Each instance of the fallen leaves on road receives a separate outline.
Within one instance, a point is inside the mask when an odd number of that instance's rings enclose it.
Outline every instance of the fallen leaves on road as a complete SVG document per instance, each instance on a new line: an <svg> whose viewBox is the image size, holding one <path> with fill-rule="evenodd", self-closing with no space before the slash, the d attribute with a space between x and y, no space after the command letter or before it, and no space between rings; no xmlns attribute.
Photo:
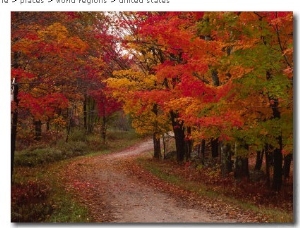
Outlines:
<svg viewBox="0 0 300 228"><path fill-rule="evenodd" d="M230 204L220 199L214 199L208 198L166 182L153 175L149 172L143 169L135 162L136 156L140 147L133 147L129 150L124 150L117 154L107 155L101 155L90 157L85 157L76 159L67 165L60 175L65 180L65 187L68 192L75 195L79 202L86 206L89 210L94 222L112 222L116 221L120 212L127 210L113 199L115 195L109 193L113 191L117 194L122 194L127 191L126 197L135 197L139 194L148 194L136 192L136 183L154 189L152 197L162 192L168 195L170 200L175 199L178 206L192 209L203 210L210 214L215 220L211 222L220 221L233 221L239 223L263 223L268 222L268 218L259 213L254 213L253 211L242 209L235 205ZM194 178L181 167L178 166L170 172L192 179ZM131 206L140 207L140 203L136 203ZM127 199L124 199L124 204L126 204ZM133 156L125 156L129 153Z"/></svg>

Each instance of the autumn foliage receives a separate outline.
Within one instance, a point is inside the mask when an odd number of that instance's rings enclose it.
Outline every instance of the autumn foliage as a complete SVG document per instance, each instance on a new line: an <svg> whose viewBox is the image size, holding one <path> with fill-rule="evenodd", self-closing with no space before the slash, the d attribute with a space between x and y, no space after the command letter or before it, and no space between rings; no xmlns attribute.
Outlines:
<svg viewBox="0 0 300 228"><path fill-rule="evenodd" d="M128 50L128 55L135 64L130 70L115 71L113 77L108 79L108 84L114 91L114 96L123 102L125 110L132 115L135 120L144 123L135 126L138 131L152 123L152 128L147 128L149 132L155 132L161 136L171 129L174 131L178 161L189 159L193 149L202 143L215 141L228 161L224 161L229 167L231 158L237 158L236 164L247 164L247 158L250 153L265 153L274 163L266 166L268 174L270 166L274 166L273 181L272 187L276 190L280 189L281 184L282 166L286 166L283 158L289 154L293 153L293 103L293 14L288 12L138 12L129 14L124 12L119 18L121 27L127 31L123 41L124 48ZM249 174L247 166L236 167L236 173L239 167L246 178ZM231 151L225 150L227 144L231 145ZM231 168L227 169L224 174L230 172ZM218 156L218 149L213 153Z"/></svg>
<svg viewBox="0 0 300 228"><path fill-rule="evenodd" d="M93 132L98 123L104 142L109 117L118 110L123 109L125 113L131 116L133 127L140 133L153 135L154 157L160 159L162 155L161 141L167 133L173 132L176 146L176 158L179 163L191 160L195 153L204 160L208 158L219 158L223 175L227 176L233 171L240 178L249 178L248 159L251 153L265 156L265 160L268 183L274 190L279 191L282 184L282 176L288 177L290 157L293 152L293 12L105 12L100 13L82 12L12 12L12 65L11 74L19 86L18 99L12 102L12 112L19 112L19 137L33 131L36 140L41 138L42 125L46 124L49 131L50 125L61 131L65 129L68 133L73 124L79 121L88 134ZM260 171L262 159L257 159L257 167ZM211 150L211 154L207 155L207 150Z"/></svg>

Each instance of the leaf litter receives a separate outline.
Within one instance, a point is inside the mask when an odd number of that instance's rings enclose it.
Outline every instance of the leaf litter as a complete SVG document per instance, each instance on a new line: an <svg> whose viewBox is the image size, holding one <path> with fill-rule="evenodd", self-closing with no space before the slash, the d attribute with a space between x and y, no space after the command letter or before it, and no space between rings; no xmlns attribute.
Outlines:
<svg viewBox="0 0 300 228"><path fill-rule="evenodd" d="M263 215L239 208L235 205L230 205L219 199L213 200L186 190L162 180L143 169L135 162L136 156L140 154L145 154L152 149L152 140L146 140L132 147L115 153L103 155L98 155L90 157L82 157L71 162L61 171L61 175L64 180L66 190L75 196L78 201L88 208L90 214L93 218L91 222L118 223L254 223L269 222Z"/></svg>

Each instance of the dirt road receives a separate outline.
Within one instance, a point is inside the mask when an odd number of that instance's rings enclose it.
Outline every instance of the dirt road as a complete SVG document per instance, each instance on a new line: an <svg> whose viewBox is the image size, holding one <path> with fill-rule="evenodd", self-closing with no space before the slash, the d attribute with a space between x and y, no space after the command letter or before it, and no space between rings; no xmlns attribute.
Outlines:
<svg viewBox="0 0 300 228"><path fill-rule="evenodd" d="M153 146L151 139L138 144L135 146L116 153L82 158L74 161L67 166L64 172L67 177L66 187L76 193L79 200L84 204L89 207L91 215L96 222L125 223L227 223L240 222L242 218L231 218L226 214L219 214L200 206L192 206L182 200L173 197L168 193L160 191L148 184L145 180L141 180L122 167L135 156L149 153Z"/></svg>

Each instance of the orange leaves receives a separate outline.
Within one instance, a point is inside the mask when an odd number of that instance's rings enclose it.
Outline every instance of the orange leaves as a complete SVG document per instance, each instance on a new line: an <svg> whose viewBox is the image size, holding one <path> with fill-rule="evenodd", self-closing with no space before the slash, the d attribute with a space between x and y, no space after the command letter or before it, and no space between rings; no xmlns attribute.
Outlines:
<svg viewBox="0 0 300 228"><path fill-rule="evenodd" d="M283 70L283 73L290 79L294 78L293 77L293 68L289 67L287 67L287 68Z"/></svg>
<svg viewBox="0 0 300 228"><path fill-rule="evenodd" d="M235 65L237 66L232 66L229 68L229 72L231 76L235 79L240 78L251 72L253 69L253 67L249 68L244 68L246 67Z"/></svg>

